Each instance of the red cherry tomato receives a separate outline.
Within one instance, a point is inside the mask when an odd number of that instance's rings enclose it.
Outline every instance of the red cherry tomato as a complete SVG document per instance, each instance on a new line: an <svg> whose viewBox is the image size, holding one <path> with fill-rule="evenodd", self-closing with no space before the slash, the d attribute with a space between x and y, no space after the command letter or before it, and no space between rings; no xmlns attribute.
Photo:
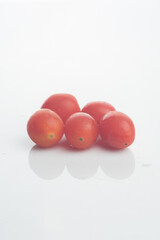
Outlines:
<svg viewBox="0 0 160 240"><path fill-rule="evenodd" d="M59 116L54 112L48 109L41 109L34 113L30 118L27 125L27 129L29 137L31 138L33 142L42 147L49 147L54 145L59 142L64 132L64 126L63 122Z"/></svg>
<svg viewBox="0 0 160 240"><path fill-rule="evenodd" d="M89 114L80 112L81 113L76 113L70 116L66 122L65 129L65 134L68 141L74 148L83 149L89 148L96 140L98 135L98 126L96 122Z"/></svg>
<svg viewBox="0 0 160 240"><path fill-rule="evenodd" d="M99 130L103 141L106 145L107 146L112 148L119 149L125 148L132 144L134 140L135 136L135 129L134 125L132 121L128 116L123 113L115 111L111 112L110 112L103 117L100 123Z"/></svg>
<svg viewBox="0 0 160 240"><path fill-rule="evenodd" d="M78 103L75 97L69 94L65 94L61 93L63 94L55 94L49 97L44 103L41 108L46 108L56 112L61 118L64 122L68 119L71 114L72 116L72 114L80 111L80 108Z"/></svg>
<svg viewBox="0 0 160 240"><path fill-rule="evenodd" d="M91 115L97 122L98 123L100 123L100 121L104 115L110 111L115 111L115 108L110 104L105 102L97 101L95 102L91 102L84 106L82 110L82 112L85 112Z"/></svg>

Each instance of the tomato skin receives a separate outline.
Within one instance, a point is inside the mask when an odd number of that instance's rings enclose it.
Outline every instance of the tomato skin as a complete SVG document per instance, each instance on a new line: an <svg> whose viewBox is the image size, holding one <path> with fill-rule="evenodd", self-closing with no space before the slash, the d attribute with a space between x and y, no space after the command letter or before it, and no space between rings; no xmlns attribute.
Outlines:
<svg viewBox="0 0 160 240"><path fill-rule="evenodd" d="M99 130L102 140L105 144L107 146L111 148L118 149L122 149L127 147L132 144L135 138L135 128L133 123L131 119L125 114L117 111L112 111L114 112L110 112L103 117L100 123Z"/></svg>
<svg viewBox="0 0 160 240"><path fill-rule="evenodd" d="M91 102L87 104L83 107L82 112L85 112L91 115L97 122L98 123L100 123L100 121L104 115L110 111L115 111L115 108L110 104L106 102L98 101L94 101L96 102Z"/></svg>
<svg viewBox="0 0 160 240"><path fill-rule="evenodd" d="M67 119L68 119L71 114L72 116L72 114L80 111L80 108L78 103L76 99L73 95L69 94L58 93L60 94L55 94L49 97L43 104L41 108L46 108L51 110L55 112L60 116L64 123L65 123Z"/></svg>
<svg viewBox="0 0 160 240"><path fill-rule="evenodd" d="M98 126L94 118L92 118L89 114L80 112L81 113L76 113L70 116L66 122L65 129L65 134L68 141L72 146L73 147L79 149L85 149L90 147L96 141L98 134Z"/></svg>
<svg viewBox="0 0 160 240"><path fill-rule="evenodd" d="M50 147L54 145L59 142L63 135L64 131L64 125L62 119L54 112L48 109L42 109L37 111L29 118L27 125L27 131L29 136L33 142L34 142L41 147Z"/></svg>

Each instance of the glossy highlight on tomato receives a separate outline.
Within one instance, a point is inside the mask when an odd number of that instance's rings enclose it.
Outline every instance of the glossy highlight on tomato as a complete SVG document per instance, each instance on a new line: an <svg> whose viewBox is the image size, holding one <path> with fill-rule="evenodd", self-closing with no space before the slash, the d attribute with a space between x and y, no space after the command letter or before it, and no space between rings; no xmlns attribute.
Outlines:
<svg viewBox="0 0 160 240"><path fill-rule="evenodd" d="M80 108L78 103L75 97L72 95L71 94L59 93L60 94L55 94L49 97L43 104L41 108L46 108L51 110L55 112L60 116L64 123L65 123L69 116L73 114L73 113L80 112Z"/></svg>
<svg viewBox="0 0 160 240"><path fill-rule="evenodd" d="M105 144L108 147L116 149L122 149L127 147L131 145L133 142L135 138L135 129L134 125L132 121L126 114L117 111L113 111L111 112L110 112L103 117L100 123L99 130L102 140Z"/></svg>
<svg viewBox="0 0 160 240"><path fill-rule="evenodd" d="M64 124L61 118L54 112L48 109L42 109L37 111L29 118L27 125L27 131L29 136L33 142L42 147L50 147L58 143L62 137L64 132Z"/></svg>
<svg viewBox="0 0 160 240"><path fill-rule="evenodd" d="M91 102L87 104L83 107L82 112L85 112L91 115L97 122L98 123L100 123L100 121L104 115L110 111L115 111L115 108L110 104L106 102L100 101L94 101L96 102Z"/></svg>
<svg viewBox="0 0 160 240"><path fill-rule="evenodd" d="M66 122L65 129L65 134L68 141L72 146L73 147L79 149L85 149L90 147L96 141L98 134L98 127L97 123L94 118L92 118L89 114L80 112L81 113L76 113L70 116Z"/></svg>

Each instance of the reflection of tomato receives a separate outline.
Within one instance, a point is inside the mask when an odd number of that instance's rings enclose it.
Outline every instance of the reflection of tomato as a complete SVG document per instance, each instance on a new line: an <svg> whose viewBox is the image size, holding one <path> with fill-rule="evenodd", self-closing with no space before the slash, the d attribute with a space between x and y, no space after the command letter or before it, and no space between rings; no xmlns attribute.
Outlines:
<svg viewBox="0 0 160 240"><path fill-rule="evenodd" d="M56 112L61 118L64 122L66 121L71 114L75 113L80 111L80 108L77 101L75 97L69 94L65 94L61 93L63 94L55 94L51 96L46 100L42 106L42 108L46 108Z"/></svg>
<svg viewBox="0 0 160 240"><path fill-rule="evenodd" d="M97 122L98 123L99 123L101 119L104 115L110 111L115 111L115 108L111 105L108 103L100 101L95 101L97 102L91 102L87 104L83 107L82 112L85 112L91 115Z"/></svg>
<svg viewBox="0 0 160 240"><path fill-rule="evenodd" d="M59 116L54 112L48 109L41 109L34 113L30 118L27 125L27 129L29 137L31 138L33 142L42 147L49 147L54 145L57 143L58 143L62 136L64 131L64 126L63 122Z"/></svg>
<svg viewBox="0 0 160 240"><path fill-rule="evenodd" d="M73 147L80 149L84 149L88 148L96 141L98 134L98 127L96 122L89 114L80 112L81 113L76 113L70 116L66 122L65 129L65 134L68 141Z"/></svg>
<svg viewBox="0 0 160 240"><path fill-rule="evenodd" d="M120 112L115 111L111 111L113 112L110 112L103 117L100 123L100 129L99 127L100 134L104 143L106 144L106 146L117 149L125 148L132 144L134 140L135 136L135 128L133 123L131 119L126 115Z"/></svg>

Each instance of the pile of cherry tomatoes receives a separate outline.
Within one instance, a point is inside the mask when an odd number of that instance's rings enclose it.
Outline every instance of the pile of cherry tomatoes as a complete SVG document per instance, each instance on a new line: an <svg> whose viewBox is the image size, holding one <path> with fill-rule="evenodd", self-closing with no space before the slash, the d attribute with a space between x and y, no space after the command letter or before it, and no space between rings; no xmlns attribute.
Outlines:
<svg viewBox="0 0 160 240"><path fill-rule="evenodd" d="M81 110L77 101L75 97L70 94L54 94L47 99L43 104L40 110L36 111L30 118L28 121L27 128L28 134L32 141L41 147L49 147L53 146L59 142L64 133L66 138L70 145L74 148L81 149L85 149L91 147L96 141L99 134L100 134L102 141L106 147L111 148L118 149L122 149L127 147L133 143L135 136L135 128L133 123L131 119L125 114L116 110L112 105L106 102L96 101L98 102L91 102L85 105Z"/></svg>

